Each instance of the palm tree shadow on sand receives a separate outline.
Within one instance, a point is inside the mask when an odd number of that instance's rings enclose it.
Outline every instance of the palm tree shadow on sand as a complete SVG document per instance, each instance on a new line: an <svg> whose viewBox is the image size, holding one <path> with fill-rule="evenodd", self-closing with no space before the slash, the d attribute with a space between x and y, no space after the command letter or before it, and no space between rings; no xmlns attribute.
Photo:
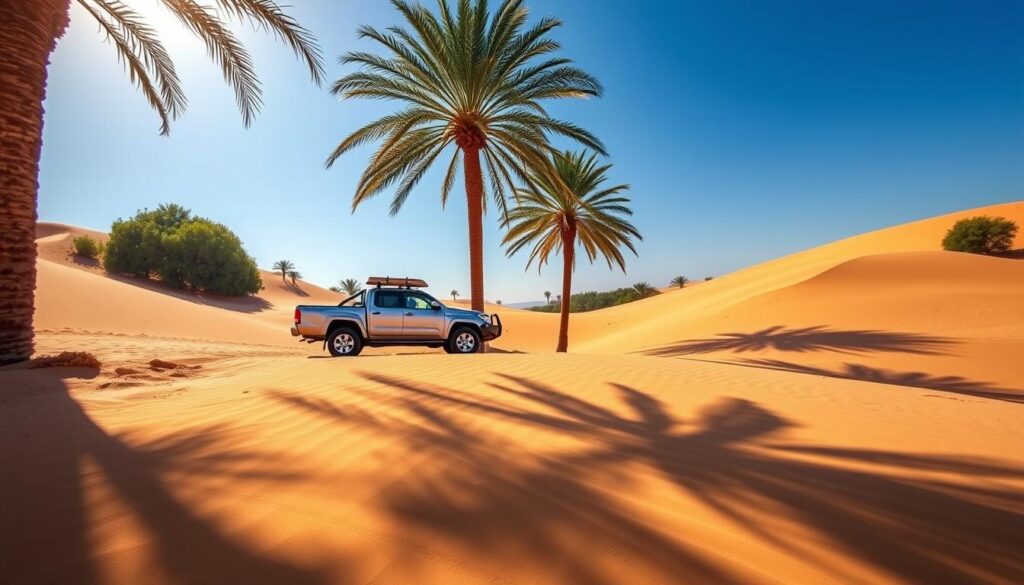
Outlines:
<svg viewBox="0 0 1024 585"><path fill-rule="evenodd" d="M852 557L887 574L915 582L947 582L1024 579L1024 563L1016 543L1024 528L1021 493L999 482L1024 480L1024 469L984 460L772 443L792 423L751 401L728 397L710 405L691 421L676 420L657 399L636 389L615 383L625 415L526 378L497 374L503 380L490 386L514 400L485 399L475 394L421 382L375 374L362 374L366 379L384 386L384 391L352 390L360 396L399 407L404 414L383 418L359 409L285 393L275 397L305 411L350 425L355 422L433 449L438 474L424 480L393 485L383 496L385 508L405 527L444 535L482 554L517 551L521 556L559 568L562 583L616 583L592 561L594 548L627 551L644 565L642 569L670 582L728 583L739 580L735 573L680 537L672 539L636 517L618 498L608 495L607 485L629 487L628 465L648 465L683 493L690 495L767 544L828 570L827 562L806 547L806 530ZM481 431L497 420L574 437L586 447L537 455ZM969 479L969 484L949 481L949 473Z"/></svg>
<svg viewBox="0 0 1024 585"><path fill-rule="evenodd" d="M0 543L0 574L13 583L55 582L74 574L73 582L87 584L102 582L89 538L82 463L92 462L118 497L127 506L148 537L147 549L160 572L172 583L322 583L326 579L317 572L249 551L177 499L160 478L163 471L199 476L227 476L268 481L286 481L294 476L260 466L267 454L216 450L220 429L213 427L192 434L176 433L137 448L122 437L113 436L95 423L69 394L61 376L92 377L97 373L54 369L40 376L44 383L31 389L14 389L4 397L25 413L4 429L5 445L0 460L5 479L0 484L0 500L4 505ZM38 445L27 445L38 457L17 456L20 441L30 441Z"/></svg>
<svg viewBox="0 0 1024 585"><path fill-rule="evenodd" d="M896 352L926 355L941 355L955 342L949 339L913 333L872 330L840 330L819 326L800 328L787 328L783 326L774 326L751 333L732 332L720 334L713 338L686 340L644 351L646 355L672 357L726 351L740 353L772 349L780 351L801 353L823 351L851 354L864 354L878 352Z"/></svg>
<svg viewBox="0 0 1024 585"><path fill-rule="evenodd" d="M738 361L716 362L752 367L835 378L846 379L901 386L1010 402L1024 403L1024 391L1000 387L994 384L951 375L940 376L922 372L903 372L874 367L862 364L846 363L840 368L832 370L825 368L793 363L781 360L761 359L746 359Z"/></svg>

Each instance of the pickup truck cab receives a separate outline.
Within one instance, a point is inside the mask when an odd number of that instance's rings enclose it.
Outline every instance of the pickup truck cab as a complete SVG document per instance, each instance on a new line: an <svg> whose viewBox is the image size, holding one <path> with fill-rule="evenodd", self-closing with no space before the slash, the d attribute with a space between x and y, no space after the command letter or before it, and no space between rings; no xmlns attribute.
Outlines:
<svg viewBox="0 0 1024 585"><path fill-rule="evenodd" d="M481 350L483 342L498 338L502 333L502 324L498 316L465 309L447 307L426 292L414 289L427 286L425 282L418 279L379 277L371 277L366 284L373 286L347 298L336 306L300 305L295 308L294 323L290 333L309 342L322 341L332 356L356 356L364 347L407 345L442 347L449 353L475 353Z"/></svg>

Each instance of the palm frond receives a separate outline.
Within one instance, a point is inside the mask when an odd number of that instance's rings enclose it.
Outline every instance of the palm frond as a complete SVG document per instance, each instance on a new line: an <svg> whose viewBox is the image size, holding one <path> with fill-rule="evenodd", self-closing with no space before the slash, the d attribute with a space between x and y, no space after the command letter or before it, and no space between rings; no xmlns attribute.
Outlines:
<svg viewBox="0 0 1024 585"><path fill-rule="evenodd" d="M606 181L610 165L598 165L595 154L565 152L553 154L549 167L553 172L533 172L533 183L540 188L526 188L517 190L518 204L509 214L506 222L508 229L503 240L507 255L511 256L526 248L530 249L526 267L537 261L539 270L549 259L552 254L563 250L565 240L580 245L591 264L599 257L604 258L610 268L617 267L625 271L625 259L620 248L625 248L636 254L635 241L643 240L640 233L627 219L632 213L628 206L630 200L621 194L629 189L627 185L600 188Z"/></svg>
<svg viewBox="0 0 1024 585"><path fill-rule="evenodd" d="M217 4L227 12L237 17L246 19L263 29L273 32L276 37L288 44L296 55L306 63L311 78L318 86L322 84L325 74L322 52L315 38L310 31L303 27L292 17L287 14L272 0L217 0Z"/></svg>
<svg viewBox="0 0 1024 585"><path fill-rule="evenodd" d="M115 47L119 60L128 71L130 80L138 86L147 100L161 119L160 135L169 135L170 123L183 105L183 98L172 63L169 72L167 68L170 59L164 60L166 53L148 30L135 25L137 15L113 3L100 2L100 6L107 11L107 15L85 0L78 1L95 19L106 37ZM153 60L155 55L161 61L158 66Z"/></svg>
<svg viewBox="0 0 1024 585"><path fill-rule="evenodd" d="M208 53L220 65L224 79L233 87L237 105L241 113L244 127L249 127L256 113L260 110L262 103L260 83L256 75L251 57L245 48L212 10L199 5L195 0L161 0L166 7L192 32L204 42Z"/></svg>

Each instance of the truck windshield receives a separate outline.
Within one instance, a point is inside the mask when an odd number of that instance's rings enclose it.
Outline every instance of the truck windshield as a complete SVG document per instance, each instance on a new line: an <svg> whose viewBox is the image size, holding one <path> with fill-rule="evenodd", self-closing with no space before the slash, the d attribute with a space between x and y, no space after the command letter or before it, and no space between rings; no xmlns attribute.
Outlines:
<svg viewBox="0 0 1024 585"><path fill-rule="evenodd" d="M360 291L360 292L347 298L337 305L340 307L346 306L353 307L362 307L364 304L364 299L365 291Z"/></svg>

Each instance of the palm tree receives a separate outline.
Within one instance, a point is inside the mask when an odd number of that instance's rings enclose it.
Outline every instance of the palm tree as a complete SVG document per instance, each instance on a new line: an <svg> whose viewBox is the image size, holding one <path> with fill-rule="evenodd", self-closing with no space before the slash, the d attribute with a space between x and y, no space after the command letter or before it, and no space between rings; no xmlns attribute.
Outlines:
<svg viewBox="0 0 1024 585"><path fill-rule="evenodd" d="M284 260L279 260L274 263L273 268L276 271L280 271L282 276L282 281L285 281L289 271L293 271L297 267L295 267L294 263L289 260L283 259Z"/></svg>
<svg viewBox="0 0 1024 585"><path fill-rule="evenodd" d="M637 294L640 299L646 298L652 296L657 293L653 286L646 282L640 282L635 284L632 288Z"/></svg>
<svg viewBox="0 0 1024 585"><path fill-rule="evenodd" d="M544 294L546 301L547 304L550 305L550 301L551 293L550 291L546 291L542 294Z"/></svg>
<svg viewBox="0 0 1024 585"><path fill-rule="evenodd" d="M525 247L531 246L527 269L534 260L538 260L538 271L547 262L551 253L561 251L563 256L563 280L560 312L561 316L557 352L567 352L571 284L577 241L581 246L592 264L599 253L612 269L615 264L625 272L625 262L618 246L624 246L636 254L633 239L642 239L637 229L625 219L632 214L628 206L629 199L623 195L629 185L605 186L606 174L611 165L599 165L594 154L568 152L552 154L552 163L557 175L534 172L532 179L538 190L528 188L517 191L518 205L508 213L509 230L504 239L509 257Z"/></svg>
<svg viewBox="0 0 1024 585"><path fill-rule="evenodd" d="M339 280L339 289L350 296L357 294L362 290L362 287L358 280L351 278Z"/></svg>
<svg viewBox="0 0 1024 585"><path fill-rule="evenodd" d="M22 1L0 0L0 107L4 120L0 140L0 303L0 364L28 359L33 350L33 319L36 272L35 228L37 213L38 176L42 139L43 110L49 57L69 24L70 0L40 0ZM194 0L164 0L160 1L191 32L203 40L212 59L219 65L226 81L232 86L244 125L248 126L261 106L261 90L250 56L221 15L269 30L289 45L308 66L313 82L321 83L324 73L321 54L313 36L271 0L217 0L219 12ZM74 0L94 18L129 74L160 119L160 134L168 135L171 121L184 112L186 101L174 64L155 32L137 12L119 0Z"/></svg>
<svg viewBox="0 0 1024 585"><path fill-rule="evenodd" d="M295 270L288 270L287 274L291 281L293 285L297 285L296 280L301 278L301 273Z"/></svg>
<svg viewBox="0 0 1024 585"><path fill-rule="evenodd" d="M687 283L689 283L689 279L684 276L678 276L673 278L670 282L670 286L675 286L679 288L684 288Z"/></svg>
<svg viewBox="0 0 1024 585"><path fill-rule="evenodd" d="M357 184L352 209L393 185L395 189L389 211L396 215L420 179L449 146L454 146L441 187L441 203L444 207L462 164L467 204L472 309L483 310L484 297L482 216L486 209L484 181L485 171L495 205L506 214L505 193L515 191L515 180L530 184L529 170L548 167L548 135L563 135L603 153L601 142L581 127L549 117L541 103L553 99L599 96L602 90L598 81L565 59L546 57L560 46L548 36L562 22L546 17L527 27L527 13L522 0L504 0L492 15L485 0L460 0L453 14L446 0L438 0L439 15L405 0L391 0L409 27L394 26L382 31L364 25L359 34L382 45L389 56L350 51L341 61L361 67L333 83L332 92L343 99L358 98L384 99L402 102L404 109L375 120L346 137L325 160L330 168L342 154L367 142L381 142Z"/></svg>
<svg viewBox="0 0 1024 585"><path fill-rule="evenodd" d="M453 303L456 300L459 295L458 291L454 289L453 289L450 293L453 299Z"/></svg>

